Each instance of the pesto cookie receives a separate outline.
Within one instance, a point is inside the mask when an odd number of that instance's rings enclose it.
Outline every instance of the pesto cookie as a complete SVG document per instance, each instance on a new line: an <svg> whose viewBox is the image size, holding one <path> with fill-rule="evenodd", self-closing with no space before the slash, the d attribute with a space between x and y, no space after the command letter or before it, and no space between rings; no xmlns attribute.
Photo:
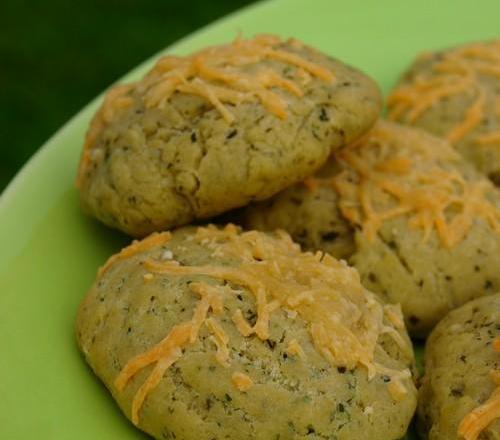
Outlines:
<svg viewBox="0 0 500 440"><path fill-rule="evenodd" d="M425 354L425 374L419 393L419 421L421 430L429 440L500 440L500 293L475 300L450 313L437 325L427 342Z"/></svg>
<svg viewBox="0 0 500 440"><path fill-rule="evenodd" d="M252 204L247 208L243 210L239 220L246 228L264 231L270 231L281 229L287 231L302 248L310 251L321 250L329 253L337 258L347 259L355 252L354 227L342 216L339 205L339 196L332 186L329 166L327 170L322 170L324 177L307 178L304 182L292 186L266 201ZM329 165L334 165L335 161L331 160Z"/></svg>
<svg viewBox="0 0 500 440"><path fill-rule="evenodd" d="M232 224L222 229L213 226L181 228L172 233L155 234L115 255L99 272L95 283L79 309L76 326L78 344L88 363L109 389L124 413L141 429L158 439L328 439L349 440L363 438L374 440L398 440L404 435L416 406L416 393L411 376L413 353L399 307L382 304L378 298L363 287L356 270L324 253L303 253L286 233L242 232Z"/></svg>
<svg viewBox="0 0 500 440"><path fill-rule="evenodd" d="M478 169L487 174L494 183L500 186L500 40L469 44L433 53L427 53L417 58L388 99L389 118L404 123L420 127L448 139L467 160L473 162Z"/></svg>
<svg viewBox="0 0 500 440"><path fill-rule="evenodd" d="M107 224L134 236L143 236L153 231L163 230L213 216L256 200L262 200L315 172L327 159L331 151L358 137L373 125L381 108L380 92L373 81L358 71L295 40L284 41L272 36L258 36L249 40L238 39L231 44L209 48L186 57L168 56L161 58L150 72L137 82L113 87L90 125L80 163L77 181L84 210Z"/></svg>
<svg viewBox="0 0 500 440"><path fill-rule="evenodd" d="M425 336L448 311L484 293L492 293L500 289L500 193L490 182L461 159L448 143L421 130L381 121L365 138L337 153L320 175L293 186L268 201L250 206L243 215L242 222L246 227L266 230L285 229L308 250L327 250L337 257L347 259L360 273L363 284L390 303L401 303L410 333L416 336Z"/></svg>

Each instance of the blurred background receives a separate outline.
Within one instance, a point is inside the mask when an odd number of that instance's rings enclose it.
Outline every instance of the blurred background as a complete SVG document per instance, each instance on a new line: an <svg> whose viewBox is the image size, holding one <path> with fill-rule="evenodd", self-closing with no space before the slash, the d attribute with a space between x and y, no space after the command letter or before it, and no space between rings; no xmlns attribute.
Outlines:
<svg viewBox="0 0 500 440"><path fill-rule="evenodd" d="M62 125L93 98L128 71L155 53L195 30L256 0L85 0L80 2L63 0L0 0L0 193L19 169L44 142Z"/></svg>

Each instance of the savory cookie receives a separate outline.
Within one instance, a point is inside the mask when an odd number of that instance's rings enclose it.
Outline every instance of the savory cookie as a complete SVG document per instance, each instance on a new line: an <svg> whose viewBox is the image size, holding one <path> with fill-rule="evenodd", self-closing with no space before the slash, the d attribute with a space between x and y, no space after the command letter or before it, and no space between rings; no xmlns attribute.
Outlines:
<svg viewBox="0 0 500 440"><path fill-rule="evenodd" d="M286 233L242 232L232 224L222 229L214 227L186 227L171 233L154 234L114 255L99 272L95 283L79 310L76 326L78 344L86 359L111 392L125 414L141 429L159 439L339 439L397 440L404 435L416 407L416 393L411 376L413 353L399 307L384 304L361 285L357 271L324 253L303 253Z"/></svg>
<svg viewBox="0 0 500 440"><path fill-rule="evenodd" d="M380 111L381 99L377 85L362 73L295 40L284 41L272 36L258 36L249 40L238 39L231 44L209 48L187 57L167 56L160 59L152 70L139 82L113 87L90 125L82 155L77 180L84 209L108 225L118 228L133 236L140 236L216 215L256 200L262 200L313 173L326 161L331 151L358 137L373 125Z"/></svg>
<svg viewBox="0 0 500 440"><path fill-rule="evenodd" d="M324 177L307 178L304 182L291 186L275 196L262 202L249 205L249 207L241 211L242 215L236 215L235 222L241 222L246 228L264 231L272 231L276 229L282 229L288 232L296 242L300 244L303 249L311 251L319 249L329 253L337 258L347 259L355 252L354 228L341 214L338 194L332 189L331 178L333 171L330 165L334 165L336 161L332 160L321 170Z"/></svg>
<svg viewBox="0 0 500 440"><path fill-rule="evenodd" d="M429 440L500 440L500 293L475 300L453 311L438 324L427 342L425 354L425 374L419 396L419 424L421 430Z"/></svg>
<svg viewBox="0 0 500 440"><path fill-rule="evenodd" d="M472 161L478 169L486 173L496 184L500 186L500 39L489 42L470 44L435 53L427 53L418 57L388 99L389 119L417 126L448 139L466 159Z"/></svg>
<svg viewBox="0 0 500 440"><path fill-rule="evenodd" d="M336 257L346 259L359 270L364 285L391 303L401 303L410 333L416 336L425 336L448 311L484 293L492 293L500 289L500 193L490 182L466 164L446 142L421 130L381 121L364 139L341 150L320 174L288 189L268 201L252 205L243 214L242 222L247 228L264 230L285 229L308 250L326 250Z"/></svg>

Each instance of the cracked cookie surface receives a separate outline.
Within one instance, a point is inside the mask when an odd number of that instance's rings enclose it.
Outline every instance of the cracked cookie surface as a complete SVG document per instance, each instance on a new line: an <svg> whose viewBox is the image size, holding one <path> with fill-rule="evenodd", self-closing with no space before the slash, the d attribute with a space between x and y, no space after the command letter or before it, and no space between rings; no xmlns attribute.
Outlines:
<svg viewBox="0 0 500 440"><path fill-rule="evenodd" d="M210 217L247 204L253 200L262 200L311 174L325 162L331 151L360 136L374 124L381 107L379 90L373 81L358 71L294 40L282 41L275 37L262 36L249 40L237 41L229 45L210 48L188 57L164 57L140 82L113 87L95 117L88 132L77 179L84 209L108 225L120 229L133 236L140 236Z"/></svg>

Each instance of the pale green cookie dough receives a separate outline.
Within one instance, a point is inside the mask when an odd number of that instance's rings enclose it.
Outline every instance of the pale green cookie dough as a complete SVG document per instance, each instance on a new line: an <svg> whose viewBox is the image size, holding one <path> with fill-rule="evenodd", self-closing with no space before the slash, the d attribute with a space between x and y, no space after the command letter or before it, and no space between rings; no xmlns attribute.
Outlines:
<svg viewBox="0 0 500 440"><path fill-rule="evenodd" d="M320 249L333 255L337 258L347 258L355 252L354 230L350 224L341 216L338 205L338 196L327 180L316 180L310 188L307 183L296 184L268 200L250 206L243 214L243 224L251 229L266 231L272 231L276 229L285 229L304 250L316 250Z"/></svg>
<svg viewBox="0 0 500 440"><path fill-rule="evenodd" d="M491 370L500 370L500 353L495 353L492 342L500 336L500 293L474 300L453 311L438 324L427 341L425 355L425 374L419 393L419 425L423 435L430 440L457 440L459 426L464 417L489 399L495 387L489 375ZM500 440L500 420L496 419L478 436L480 440Z"/></svg>
<svg viewBox="0 0 500 440"><path fill-rule="evenodd" d="M360 136L372 126L382 108L379 89L370 78L350 67L294 40L282 41L277 38L263 36L185 57L168 57L160 59L156 67L141 81L112 89L89 129L77 180L84 210L108 225L138 237L213 216L270 196L313 173L325 162L332 151ZM258 56L245 45L255 45L260 52ZM230 52L225 58L216 51Z"/></svg>
<svg viewBox="0 0 500 440"><path fill-rule="evenodd" d="M206 324L201 326L196 341L184 346L180 358L164 372L158 384L146 398L139 412L138 427L158 439L196 440L227 439L235 440L276 439L285 440L326 439L349 440L367 438L371 440L398 440L404 436L416 407L416 391L409 373L413 368L413 349L396 308L382 305L376 297L361 286L356 271L328 256L310 263L316 257L304 255L284 234L241 233L230 226L223 230L187 227L174 231L170 240L153 237L153 244L124 251L113 259L101 271L79 310L76 325L78 344L88 363L110 391L127 417L131 418L131 406L135 394L151 372L153 365L140 370L121 391L116 388L116 379L130 359L152 348L176 326L191 319L200 299L191 288L192 283L204 283L213 287L223 300L223 311L219 314L209 310L208 315L216 319L227 336L228 365L224 366L217 360L215 338ZM254 295L246 285L198 274L176 274L152 270L151 261L159 267L166 264L185 270L189 267L202 271L208 266L226 270L240 270L244 265L274 267L278 270L296 270L294 277L305 283L309 267L330 271L333 290L327 290L327 296L336 291L355 302L368 303L369 309L357 309L353 304L328 308L330 315L344 316L342 322L352 319L356 322L352 332L375 342L374 361L380 366L369 380L366 367L334 365L321 355L313 343L311 323L302 318L308 309L274 308L269 317L269 338L263 340L255 334L244 337L231 319L239 309L250 326L260 320ZM247 375L253 383L248 389L239 390L232 379L235 372ZM284 245L291 259L286 264L266 258ZM364 319L369 316L381 318L378 336L366 327ZM341 338L334 340L338 357L354 348L350 345L343 347ZM398 387L395 379L384 368L403 373ZM300 345L303 356L289 350L294 341ZM257 276L266 290L267 275ZM292 292L281 290L275 294L286 298ZM267 290L268 303L278 297ZM280 277L273 272L272 278L278 283ZM299 268L291 269L296 257ZM396 396L390 390L391 385L396 387Z"/></svg>

